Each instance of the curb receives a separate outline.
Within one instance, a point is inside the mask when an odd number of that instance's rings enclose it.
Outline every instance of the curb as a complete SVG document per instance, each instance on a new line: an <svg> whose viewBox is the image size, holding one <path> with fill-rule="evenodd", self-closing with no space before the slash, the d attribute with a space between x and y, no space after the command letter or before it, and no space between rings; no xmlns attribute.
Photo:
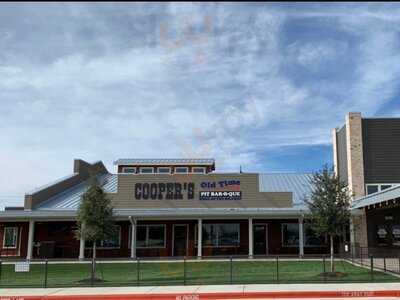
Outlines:
<svg viewBox="0 0 400 300"><path fill-rule="evenodd" d="M379 291L294 291L272 292L231 292L226 293L222 292L218 293L160 293L154 294L150 293L146 294L120 294L98 295L54 295L32 296L10 296L0 297L0 300L75 300L84 299L107 300L113 299L118 300L195 300L220 300L253 299L282 299L305 298L317 299L326 298L355 298L394 297L400 297L400 290L383 290Z"/></svg>

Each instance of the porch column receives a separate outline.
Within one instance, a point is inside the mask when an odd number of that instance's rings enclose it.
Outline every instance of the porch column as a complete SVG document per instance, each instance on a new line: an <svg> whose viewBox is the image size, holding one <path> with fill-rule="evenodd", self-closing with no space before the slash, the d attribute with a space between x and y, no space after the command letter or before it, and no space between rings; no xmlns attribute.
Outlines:
<svg viewBox="0 0 400 300"><path fill-rule="evenodd" d="M27 250L27 254L26 258L27 260L31 260L32 258L33 247L34 231L34 227L35 225L34 220L30 220L29 223L28 240Z"/></svg>
<svg viewBox="0 0 400 300"><path fill-rule="evenodd" d="M79 256L79 260L84 260L85 256L84 255L85 245L85 241L81 236L80 241Z"/></svg>
<svg viewBox="0 0 400 300"><path fill-rule="evenodd" d="M136 257L136 230L137 224L136 219L132 219L132 218L130 219L131 223L131 243L130 248L131 246L131 251L130 255L132 259L135 259Z"/></svg>
<svg viewBox="0 0 400 300"><path fill-rule="evenodd" d="M197 234L197 255L198 259L201 259L202 255L202 219L198 219Z"/></svg>
<svg viewBox="0 0 400 300"><path fill-rule="evenodd" d="M304 242L303 225L303 218L302 216L298 219L299 225L299 256L302 257L304 256Z"/></svg>
<svg viewBox="0 0 400 300"><path fill-rule="evenodd" d="M248 249L248 254L251 259L253 256L253 246L254 242L253 241L253 220L254 219L250 218L248 220L248 242L249 240Z"/></svg>

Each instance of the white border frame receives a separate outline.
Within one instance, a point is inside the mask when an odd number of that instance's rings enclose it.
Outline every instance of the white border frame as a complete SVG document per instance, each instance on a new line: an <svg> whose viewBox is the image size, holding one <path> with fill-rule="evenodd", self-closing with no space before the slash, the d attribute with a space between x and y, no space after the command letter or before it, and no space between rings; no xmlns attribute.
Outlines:
<svg viewBox="0 0 400 300"><path fill-rule="evenodd" d="M162 226L164 229L164 245L161 247L147 247L149 246L141 247L137 246L138 245L138 241L137 237L138 235L136 230L136 249L165 249L166 247L166 236L167 238L166 229L166 224L139 224L141 225L136 225L138 230L139 227L146 227L146 243L148 240L149 231L148 227L158 227Z"/></svg>
<svg viewBox="0 0 400 300"><path fill-rule="evenodd" d="M13 250L18 248L19 233L19 227L17 226L4 226L3 229L3 240L2 249L9 249ZM16 231L15 240L15 246L11 247L6 247L5 244L6 233L6 229L14 229L12 230Z"/></svg>
<svg viewBox="0 0 400 300"><path fill-rule="evenodd" d="M175 252L174 254L175 247L174 242L175 244L175 228L177 227L181 227L185 226L186 228L186 248L185 255L183 256L188 256L189 240L189 224L173 224L172 239L172 256L175 257Z"/></svg>

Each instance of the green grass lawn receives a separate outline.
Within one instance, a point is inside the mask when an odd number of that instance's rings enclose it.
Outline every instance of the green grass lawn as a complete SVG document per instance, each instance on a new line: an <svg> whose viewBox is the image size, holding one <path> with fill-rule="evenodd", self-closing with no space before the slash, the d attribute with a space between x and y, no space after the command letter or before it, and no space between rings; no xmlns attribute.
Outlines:
<svg viewBox="0 0 400 300"><path fill-rule="evenodd" d="M120 286L137 285L139 280L139 285L173 285L222 284L229 284L274 283L278 282L276 261L234 261L232 265L232 279L231 275L231 266L229 261L206 262L186 262L186 272L183 262L140 262L139 267L134 260L132 263L97 263L96 276L105 281L97 285L107 286ZM301 283L324 282L322 261L279 261L279 283ZM47 287L66 286L83 286L88 284L79 281L90 278L91 268L90 263L74 264L48 264ZM14 265L3 264L1 268L0 287L43 287L45 282L45 265L33 264L29 273L14 273ZM370 282L372 278L370 270L352 265L350 263L337 261L335 270L346 274L342 278L327 279L328 282ZM373 280L377 282L391 282L400 281L400 278L380 272L374 272ZM326 270L329 270L329 265L326 261Z"/></svg>

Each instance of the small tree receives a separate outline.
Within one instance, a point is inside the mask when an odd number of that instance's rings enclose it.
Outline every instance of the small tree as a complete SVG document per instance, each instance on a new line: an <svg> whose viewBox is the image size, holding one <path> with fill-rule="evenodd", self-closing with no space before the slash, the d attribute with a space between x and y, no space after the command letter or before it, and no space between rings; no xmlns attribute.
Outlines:
<svg viewBox="0 0 400 300"><path fill-rule="evenodd" d="M311 181L313 185L313 189L309 199L304 199L307 205L310 213L310 224L315 233L319 235L327 234L329 236L330 244L330 258L331 264L330 271L334 273L334 238L343 235L343 230L349 222L350 218L350 203L351 197L347 185L339 179L332 169L325 165L321 171L315 173Z"/></svg>
<svg viewBox="0 0 400 300"><path fill-rule="evenodd" d="M115 234L115 230L113 214L113 207L111 206L111 202L102 189L98 184L96 179L92 176L90 186L82 196L78 212L77 221L78 228L76 232L77 239L83 238L84 240L92 243L93 251L92 255L93 261L92 268L92 275L94 276L95 272L96 242L110 238Z"/></svg>

